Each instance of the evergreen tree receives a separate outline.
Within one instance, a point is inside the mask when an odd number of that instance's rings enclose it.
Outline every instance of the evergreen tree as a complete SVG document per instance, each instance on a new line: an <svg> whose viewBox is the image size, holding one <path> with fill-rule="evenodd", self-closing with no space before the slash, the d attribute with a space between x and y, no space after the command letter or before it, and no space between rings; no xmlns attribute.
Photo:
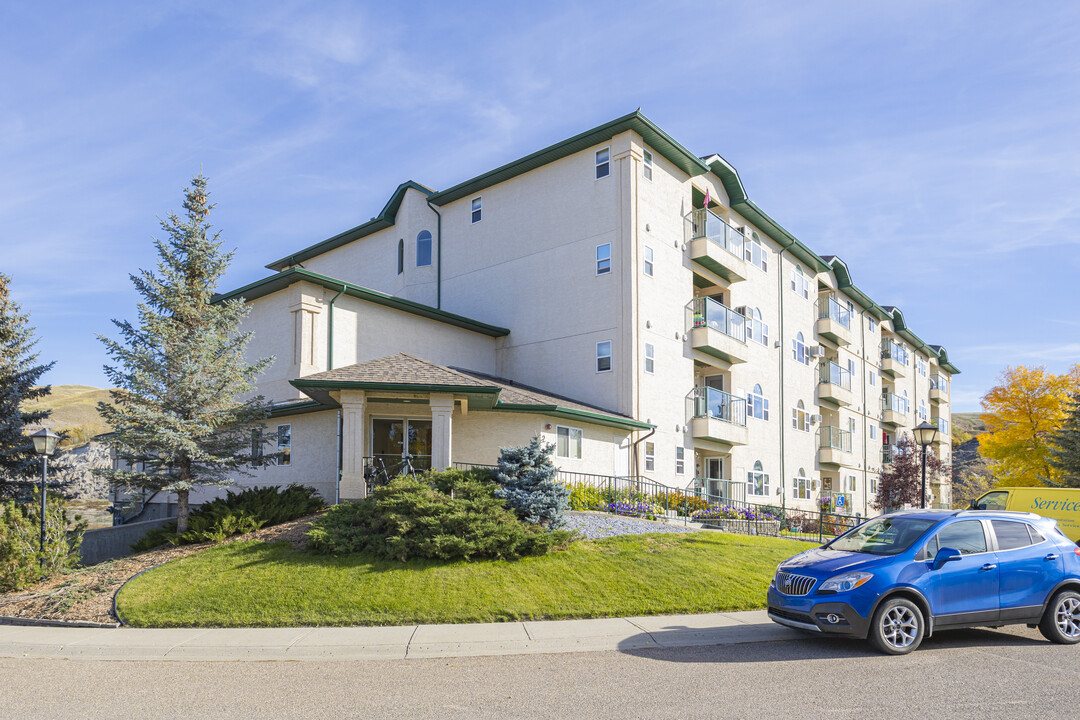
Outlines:
<svg viewBox="0 0 1080 720"><path fill-rule="evenodd" d="M906 505L920 508L922 489L922 451L906 433L898 444L891 463L880 473L877 494L871 504L873 508L881 510L899 509ZM948 469L932 449L928 447L926 476L927 490L927 504L931 504L930 487L938 478L949 474Z"/></svg>
<svg viewBox="0 0 1080 720"><path fill-rule="evenodd" d="M38 354L32 351L37 342L34 336L34 328L29 325L29 318L10 297L9 288L10 278L0 272L0 498L12 498L26 495L34 481L35 470L40 462L26 433L26 426L40 424L49 416L50 410L27 411L23 403L44 398L52 389L48 386L37 386L40 379L55 363L37 364Z"/></svg>
<svg viewBox="0 0 1080 720"><path fill-rule="evenodd" d="M244 472L244 467L252 462L251 441L253 430L261 431L270 406L261 395L240 400L253 392L255 379L272 361L272 357L249 365L244 356L251 334L238 331L249 310L242 299L213 302L215 288L234 254L222 251L218 232L210 233L206 178L195 176L185 194L183 218L171 213L161 224L169 239L154 241L159 258L156 272L142 270L130 278L144 300L138 306L139 324L114 320L122 338L116 341L100 336L115 364L105 366L105 373L118 389L111 392L112 404L99 403L98 411L114 431L109 443L131 468L101 472L122 488L176 493L178 508L177 532L187 531L190 491L197 486L232 484L231 474Z"/></svg>
<svg viewBox="0 0 1080 720"><path fill-rule="evenodd" d="M526 446L501 448L497 474L500 486L496 491L496 496L504 499L508 507L515 511L522 520L556 529L564 524L563 516L569 505L570 489L556 481L557 469L550 459L555 447L552 443L545 446L538 435Z"/></svg>
<svg viewBox="0 0 1080 720"><path fill-rule="evenodd" d="M1050 442L1051 465L1060 473L1060 484L1070 487L1080 487L1080 392L1076 392L1069 397L1067 414L1062 425L1052 436Z"/></svg>

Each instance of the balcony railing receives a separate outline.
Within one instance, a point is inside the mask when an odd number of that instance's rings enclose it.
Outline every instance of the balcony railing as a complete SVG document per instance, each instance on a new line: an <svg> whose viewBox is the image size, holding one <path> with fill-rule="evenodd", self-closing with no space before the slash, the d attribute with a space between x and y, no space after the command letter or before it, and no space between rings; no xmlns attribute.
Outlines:
<svg viewBox="0 0 1080 720"><path fill-rule="evenodd" d="M827 362L820 365L819 375L820 382L838 386L846 390L851 390L851 375L848 370L833 362Z"/></svg>
<svg viewBox="0 0 1080 720"><path fill-rule="evenodd" d="M882 410L900 413L905 415L909 413L910 405L908 398L896 395L890 392L885 392L882 396Z"/></svg>
<svg viewBox="0 0 1080 720"><path fill-rule="evenodd" d="M691 328L708 327L725 334L743 343L746 343L746 318L741 314L735 312L712 298L694 298L689 305Z"/></svg>
<svg viewBox="0 0 1080 720"><path fill-rule="evenodd" d="M882 464L888 464L892 462L894 457L894 448L891 446L886 446L882 448Z"/></svg>
<svg viewBox="0 0 1080 720"><path fill-rule="evenodd" d="M691 229L691 239L706 237L737 257L743 260L745 239L742 233L729 225L725 221L710 210L703 208L692 210L690 215Z"/></svg>
<svg viewBox="0 0 1080 720"><path fill-rule="evenodd" d="M950 429L949 421L943 418L938 417L930 419L931 424L938 428L940 434L949 437L950 433Z"/></svg>
<svg viewBox="0 0 1080 720"><path fill-rule="evenodd" d="M949 389L949 379L946 377L939 374L932 374L930 377L930 388L942 391L943 392L948 393Z"/></svg>
<svg viewBox="0 0 1080 720"><path fill-rule="evenodd" d="M850 310L831 297L824 297L819 299L819 319L830 319L840 324L845 328L850 329L851 318L851 314Z"/></svg>
<svg viewBox="0 0 1080 720"><path fill-rule="evenodd" d="M833 449L851 453L852 448L852 442L851 433L840 428L831 426L822 426L820 430L820 442L819 447L825 449Z"/></svg>
<svg viewBox="0 0 1080 720"><path fill-rule="evenodd" d="M908 349L888 338L882 340L881 355L882 359L891 359L896 361L902 365L908 365L909 361Z"/></svg>
<svg viewBox="0 0 1080 720"><path fill-rule="evenodd" d="M746 427L746 399L738 398L727 393L710 387L697 387L691 392L692 410L692 417L697 418L711 418Z"/></svg>

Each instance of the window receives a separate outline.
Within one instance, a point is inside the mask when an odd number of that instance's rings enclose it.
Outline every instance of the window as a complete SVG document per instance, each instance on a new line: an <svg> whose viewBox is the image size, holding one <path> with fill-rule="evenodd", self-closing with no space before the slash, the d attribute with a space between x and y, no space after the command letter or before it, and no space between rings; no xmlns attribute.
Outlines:
<svg viewBox="0 0 1080 720"><path fill-rule="evenodd" d="M763 472L763 467L761 461L755 461L753 470L748 472L747 477L747 494L761 496L765 496L769 495L769 475Z"/></svg>
<svg viewBox="0 0 1080 720"><path fill-rule="evenodd" d="M471 202L471 223L476 223L481 221L482 217L482 197L476 197Z"/></svg>
<svg viewBox="0 0 1080 720"><path fill-rule="evenodd" d="M768 325L763 322L761 310L755 307L752 311L751 315L750 330L750 336L753 341L763 345L768 345Z"/></svg>
<svg viewBox="0 0 1080 720"><path fill-rule="evenodd" d="M800 265L796 265L791 274L791 289L805 299L809 299L809 283Z"/></svg>
<svg viewBox="0 0 1080 720"><path fill-rule="evenodd" d="M432 236L429 231L425 230L418 234L416 242L416 263L417 267L428 266L432 265Z"/></svg>
<svg viewBox="0 0 1080 720"><path fill-rule="evenodd" d="M646 441L645 446L645 471L653 471L655 466L655 443Z"/></svg>
<svg viewBox="0 0 1080 720"><path fill-rule="evenodd" d="M608 147L595 152L595 179L601 179L610 175L610 165L609 163L610 155Z"/></svg>
<svg viewBox="0 0 1080 720"><path fill-rule="evenodd" d="M654 345L650 343L645 343L645 372L649 374L654 374L655 360L655 354Z"/></svg>
<svg viewBox="0 0 1080 720"><path fill-rule="evenodd" d="M643 150L643 174L644 178L651 181L653 178L653 157L651 152L647 150Z"/></svg>
<svg viewBox="0 0 1080 720"><path fill-rule="evenodd" d="M755 384L752 392L747 397L747 408L751 417L765 420L769 420L769 406L768 399L764 397L760 384Z"/></svg>
<svg viewBox="0 0 1080 720"><path fill-rule="evenodd" d="M651 277L654 275L654 256L653 249L648 246L644 246L644 274Z"/></svg>
<svg viewBox="0 0 1080 720"><path fill-rule="evenodd" d="M878 491L878 484L879 480L877 476L873 476L870 480L870 487L871 493L876 495Z"/></svg>
<svg viewBox="0 0 1080 720"><path fill-rule="evenodd" d="M749 242L744 245L744 258L763 271L767 271L767 250L763 246L757 233L754 232Z"/></svg>
<svg viewBox="0 0 1080 720"><path fill-rule="evenodd" d="M793 480L793 485L794 497L797 499L810 499L810 481L806 476L804 468L800 467L796 476Z"/></svg>
<svg viewBox="0 0 1080 720"><path fill-rule="evenodd" d="M799 430L810 432L810 415L806 412L804 402L799 399L797 406L793 410L793 427Z"/></svg>
<svg viewBox="0 0 1080 720"><path fill-rule="evenodd" d="M871 440L875 440L877 436L876 427L874 424L869 424L869 436Z"/></svg>
<svg viewBox="0 0 1080 720"><path fill-rule="evenodd" d="M607 274L611 272L611 246L609 242L596 247L596 275Z"/></svg>
<svg viewBox="0 0 1080 720"><path fill-rule="evenodd" d="M872 335L876 330L876 323L873 319L869 319L869 331Z"/></svg>
<svg viewBox="0 0 1080 720"><path fill-rule="evenodd" d="M924 377L927 375L928 369L928 364L926 360L920 356L917 356L917 370L920 375Z"/></svg>
<svg viewBox="0 0 1080 720"><path fill-rule="evenodd" d="M796 338L792 339L793 351L793 359L807 365L810 363L810 359L805 342L803 334L798 331Z"/></svg>
<svg viewBox="0 0 1080 720"><path fill-rule="evenodd" d="M999 552L1028 546L1032 543L1032 539L1028 532L1029 527L1026 523L1001 520L992 520L991 522L997 539Z"/></svg>
<svg viewBox="0 0 1080 720"><path fill-rule="evenodd" d="M404 239L399 239L397 251L397 274L402 274L404 269L404 258L405 254L404 247Z"/></svg>
<svg viewBox="0 0 1080 720"><path fill-rule="evenodd" d="M676 467L675 471L677 475L683 475L685 472L685 448L681 446L675 447L676 453Z"/></svg>
<svg viewBox="0 0 1080 720"><path fill-rule="evenodd" d="M919 419L925 421L927 418L927 409L926 404L924 400L920 399L919 406Z"/></svg>
<svg viewBox="0 0 1080 720"><path fill-rule="evenodd" d="M848 492L855 492L856 488L856 475L850 475L846 477L845 490Z"/></svg>
<svg viewBox="0 0 1080 720"><path fill-rule="evenodd" d="M848 367L849 379L854 377L856 367L854 359L848 359L847 363Z"/></svg>
<svg viewBox="0 0 1080 720"><path fill-rule="evenodd" d="M264 444L263 431L261 428L255 428L251 430L251 465L254 467L263 464L263 442Z"/></svg>
<svg viewBox="0 0 1080 720"><path fill-rule="evenodd" d="M940 548L954 548L964 555L987 552L985 537L981 522L977 520L964 520L949 525L942 529L927 545L927 556L932 559Z"/></svg>
<svg viewBox="0 0 1080 720"><path fill-rule="evenodd" d="M610 340L596 343L596 372L609 372L612 368L612 343Z"/></svg>
<svg viewBox="0 0 1080 720"><path fill-rule="evenodd" d="M871 369L868 373L869 377L869 383L872 387L877 385L877 372Z"/></svg>
<svg viewBox="0 0 1080 720"><path fill-rule="evenodd" d="M849 418L849 432L853 440L856 430L856 422L854 418Z"/></svg>
<svg viewBox="0 0 1080 720"><path fill-rule="evenodd" d="M288 466L291 462L291 425L277 425L277 445L276 464L283 466Z"/></svg>
<svg viewBox="0 0 1080 720"><path fill-rule="evenodd" d="M563 426L557 426L556 430L557 434L556 452L558 457L580 459L582 456L582 443L583 431L579 428Z"/></svg>

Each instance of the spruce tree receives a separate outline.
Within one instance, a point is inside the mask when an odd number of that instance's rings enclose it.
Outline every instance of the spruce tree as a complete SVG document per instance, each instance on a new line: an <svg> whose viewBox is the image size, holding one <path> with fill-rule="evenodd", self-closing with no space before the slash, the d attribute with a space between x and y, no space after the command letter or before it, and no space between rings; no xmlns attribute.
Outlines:
<svg viewBox="0 0 1080 720"><path fill-rule="evenodd" d="M256 378L272 361L272 357L249 364L244 354L252 333L241 333L238 327L249 311L242 299L214 303L214 292L234 253L222 251L219 236L208 223L210 209L204 176L194 177L185 195L183 218L173 213L160 223L168 238L154 241L158 256L156 272L143 270L129 277L144 300L138 304L139 324L115 320L121 340L100 337L115 365L105 365L105 373L117 389L111 392L112 404L100 403L97 410L114 431L108 442L131 468L103 471L113 484L123 488L176 493L178 509L177 533L187 531L190 491L199 486L232 484L231 475L241 473L253 461L251 446L252 430L261 430L270 407L262 396L252 396Z"/></svg>
<svg viewBox="0 0 1080 720"><path fill-rule="evenodd" d="M1072 394L1069 399L1067 414L1062 425L1052 436L1050 442L1051 465L1060 472L1060 478L1061 484L1070 487L1080 487L1080 392Z"/></svg>
<svg viewBox="0 0 1080 720"><path fill-rule="evenodd" d="M33 351L37 342L27 314L23 313L19 304L11 299L9 290L10 278L0 272L0 498L25 497L34 481L35 470L40 462L26 433L27 426L40 424L50 415L50 410L26 411L23 403L41 399L50 393L50 386L38 386L41 376L52 368L55 363L37 364L38 354Z"/></svg>
<svg viewBox="0 0 1080 720"><path fill-rule="evenodd" d="M550 459L555 447L552 443L544 445L538 435L526 446L502 448L498 462L497 478L500 485L495 494L506 501L506 505L517 513L521 520L555 529L564 525L563 516L569 505L570 489L556 481L557 469Z"/></svg>

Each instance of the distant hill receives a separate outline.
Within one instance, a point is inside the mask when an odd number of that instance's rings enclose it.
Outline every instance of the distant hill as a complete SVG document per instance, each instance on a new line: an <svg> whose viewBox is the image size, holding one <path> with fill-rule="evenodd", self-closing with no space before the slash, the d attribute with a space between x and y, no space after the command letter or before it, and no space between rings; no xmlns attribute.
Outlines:
<svg viewBox="0 0 1080 720"><path fill-rule="evenodd" d="M979 452L979 436L986 432L986 427L980 418L981 413L955 413L951 415L953 443L952 468L953 498L954 507L966 507L970 501L993 486L992 476L985 460Z"/></svg>
<svg viewBox="0 0 1080 720"><path fill-rule="evenodd" d="M65 429L73 435L74 444L81 444L96 434L108 432L110 429L97 412L97 404L101 401L109 402L109 390L84 385L53 385L50 394L38 401L25 403L24 409L29 410L52 409L52 414L43 424L54 430Z"/></svg>
<svg viewBox="0 0 1080 720"><path fill-rule="evenodd" d="M951 415L954 432L959 431L973 435L978 435L983 433L987 429L981 418L981 413L954 413Z"/></svg>

